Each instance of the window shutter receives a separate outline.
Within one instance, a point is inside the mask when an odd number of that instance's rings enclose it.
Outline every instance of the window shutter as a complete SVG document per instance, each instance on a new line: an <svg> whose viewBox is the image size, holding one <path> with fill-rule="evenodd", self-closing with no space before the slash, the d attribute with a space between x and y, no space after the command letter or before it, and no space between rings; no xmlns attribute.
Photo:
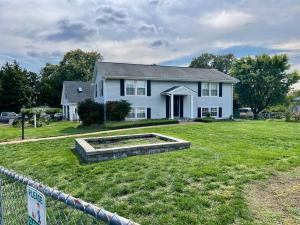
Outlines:
<svg viewBox="0 0 300 225"><path fill-rule="evenodd" d="M217 116L221 118L222 116L222 107L219 107L219 116Z"/></svg>
<svg viewBox="0 0 300 225"><path fill-rule="evenodd" d="M151 80L147 80L147 96L151 96Z"/></svg>
<svg viewBox="0 0 300 225"><path fill-rule="evenodd" d="M198 118L201 118L201 107L198 107Z"/></svg>
<svg viewBox="0 0 300 225"><path fill-rule="evenodd" d="M222 85L223 87L222 83L219 83L219 97L222 97L222 88L223 90Z"/></svg>
<svg viewBox="0 0 300 225"><path fill-rule="evenodd" d="M125 91L124 93L125 88L125 84L124 79L120 79L120 95L123 96L124 96L124 95Z"/></svg>
<svg viewBox="0 0 300 225"><path fill-rule="evenodd" d="M151 119L151 108L147 108L147 119Z"/></svg>
<svg viewBox="0 0 300 225"><path fill-rule="evenodd" d="M201 97L201 82L198 82L198 96Z"/></svg>
<svg viewBox="0 0 300 225"><path fill-rule="evenodd" d="M166 96L166 118L169 118L170 116L170 96Z"/></svg>

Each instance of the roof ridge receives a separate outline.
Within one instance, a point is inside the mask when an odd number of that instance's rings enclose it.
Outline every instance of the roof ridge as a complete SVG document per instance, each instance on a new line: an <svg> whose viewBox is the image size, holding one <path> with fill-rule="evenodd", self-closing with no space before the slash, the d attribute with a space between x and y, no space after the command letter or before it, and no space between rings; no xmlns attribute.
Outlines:
<svg viewBox="0 0 300 225"><path fill-rule="evenodd" d="M179 66L169 65L151 64L148 64L134 63L117 62L106 61L106 62L101 61L97 61L97 63L105 63L118 64L135 65L150 66L167 67L181 68L186 69L193 69L200 70L198 69L205 70L215 70L219 71L217 69L213 68L198 68L186 66L187 67L183 66Z"/></svg>

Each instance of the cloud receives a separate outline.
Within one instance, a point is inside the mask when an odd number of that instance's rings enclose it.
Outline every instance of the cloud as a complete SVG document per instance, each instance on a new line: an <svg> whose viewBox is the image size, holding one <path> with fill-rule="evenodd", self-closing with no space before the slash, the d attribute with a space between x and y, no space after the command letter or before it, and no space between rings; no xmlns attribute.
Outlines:
<svg viewBox="0 0 300 225"><path fill-rule="evenodd" d="M156 26L152 24L142 24L138 29L139 32L144 33L155 33L157 30Z"/></svg>
<svg viewBox="0 0 300 225"><path fill-rule="evenodd" d="M123 25L127 23L128 21L128 13L123 9L116 9L110 6L102 6L97 10L100 15L96 20L96 23L102 25Z"/></svg>
<svg viewBox="0 0 300 225"><path fill-rule="evenodd" d="M156 40L152 42L150 46L154 48L157 48L165 46L165 47L169 45L169 42L165 40Z"/></svg>
<svg viewBox="0 0 300 225"><path fill-rule="evenodd" d="M88 39L96 33L95 29L88 27L86 23L80 22L71 22L68 20L63 19L65 20L61 20L57 23L58 27L58 31L54 33L47 35L46 39L50 41L70 41L68 40L75 41L84 41Z"/></svg>
<svg viewBox="0 0 300 225"><path fill-rule="evenodd" d="M221 10L223 11L214 12L206 14L202 17L200 19L200 23L204 25L210 26L216 28L223 29L227 29L238 28L245 25L250 23L254 21L253 16L247 13L241 11L237 11L231 10L232 11Z"/></svg>
<svg viewBox="0 0 300 225"><path fill-rule="evenodd" d="M64 54L62 52L58 51L51 52L41 51L43 52L36 50L32 50L27 52L27 55L34 58L45 58L49 59L50 58L55 58L60 57Z"/></svg>

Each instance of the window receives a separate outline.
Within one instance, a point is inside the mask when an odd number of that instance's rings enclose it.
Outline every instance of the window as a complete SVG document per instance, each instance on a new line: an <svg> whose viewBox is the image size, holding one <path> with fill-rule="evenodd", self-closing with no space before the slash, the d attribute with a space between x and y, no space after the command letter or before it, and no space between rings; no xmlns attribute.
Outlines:
<svg viewBox="0 0 300 225"><path fill-rule="evenodd" d="M136 108L131 108L130 112L129 113L126 118L129 119L146 119L146 115L147 115L146 111L146 107L134 107Z"/></svg>
<svg viewBox="0 0 300 225"><path fill-rule="evenodd" d="M210 113L212 117L217 117L217 112L218 108L211 108L211 109Z"/></svg>
<svg viewBox="0 0 300 225"><path fill-rule="evenodd" d="M135 109L133 108L132 107L128 115L127 116L128 119L134 119L135 117Z"/></svg>
<svg viewBox="0 0 300 225"><path fill-rule="evenodd" d="M215 97L218 96L218 83L202 83L202 96L211 96Z"/></svg>
<svg viewBox="0 0 300 225"><path fill-rule="evenodd" d="M136 81L137 95L146 95L146 82L144 81Z"/></svg>
<svg viewBox="0 0 300 225"><path fill-rule="evenodd" d="M131 95L144 96L146 95L146 81L137 81L131 80L127 80L125 81L126 95L133 96Z"/></svg>
<svg viewBox="0 0 300 225"><path fill-rule="evenodd" d="M209 96L209 83L202 83L202 96Z"/></svg>
<svg viewBox="0 0 300 225"><path fill-rule="evenodd" d="M210 83L210 96L218 96L218 83Z"/></svg>
<svg viewBox="0 0 300 225"><path fill-rule="evenodd" d="M202 117L203 117L207 116L209 112L209 108L202 108Z"/></svg>
<svg viewBox="0 0 300 225"><path fill-rule="evenodd" d="M147 118L146 117L146 109L143 107L138 107L136 111L136 118L141 119Z"/></svg>
<svg viewBox="0 0 300 225"><path fill-rule="evenodd" d="M135 81L131 80L127 80L125 84L126 90L126 95L135 95Z"/></svg>

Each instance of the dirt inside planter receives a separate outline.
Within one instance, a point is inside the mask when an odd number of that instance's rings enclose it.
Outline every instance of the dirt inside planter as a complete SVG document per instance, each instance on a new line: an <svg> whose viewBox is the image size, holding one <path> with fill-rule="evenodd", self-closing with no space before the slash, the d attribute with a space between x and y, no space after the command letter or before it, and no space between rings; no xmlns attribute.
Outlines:
<svg viewBox="0 0 300 225"><path fill-rule="evenodd" d="M248 193L246 195L249 205L251 211L254 217L254 224L261 225L281 224L284 225L300 225L300 167L292 171L279 174L266 181L257 182L251 185L246 189Z"/></svg>
<svg viewBox="0 0 300 225"><path fill-rule="evenodd" d="M112 140L96 141L88 141L89 144L96 149L100 149L118 147L122 147L140 145L153 144L162 143L166 142L166 141L158 137L142 137L144 138L139 138L121 139Z"/></svg>

